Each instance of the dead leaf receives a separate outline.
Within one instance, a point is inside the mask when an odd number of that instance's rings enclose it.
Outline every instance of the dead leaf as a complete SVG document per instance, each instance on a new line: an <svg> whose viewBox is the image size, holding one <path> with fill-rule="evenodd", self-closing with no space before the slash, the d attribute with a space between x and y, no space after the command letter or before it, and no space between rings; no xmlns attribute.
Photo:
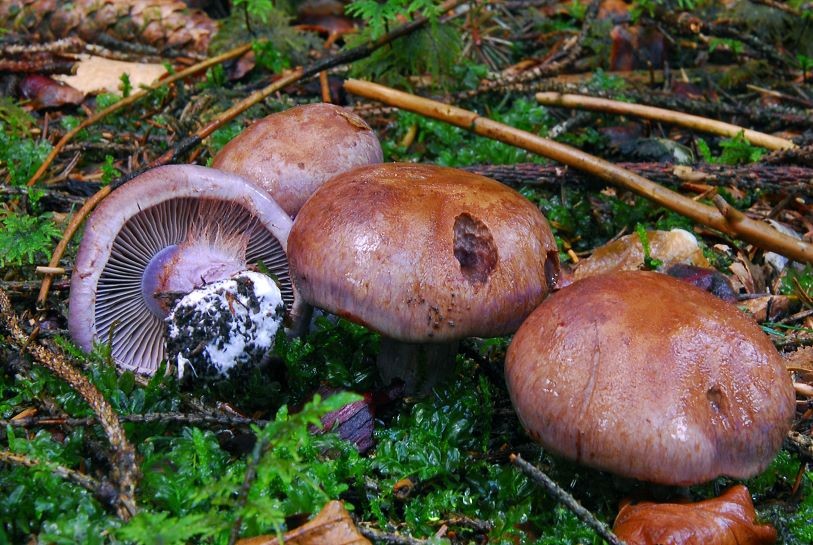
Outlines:
<svg viewBox="0 0 813 545"><path fill-rule="evenodd" d="M613 529L617 536L629 545L654 545L658 544L683 545L769 545L776 542L777 532L771 525L755 525L755 511L748 489L741 484L730 488L719 497L695 503L679 504L644 502L637 504L628 504L622 507L616 519Z"/></svg>
<svg viewBox="0 0 813 545"><path fill-rule="evenodd" d="M780 295L768 295L751 299L747 299L737 302L737 306L743 308L754 317L757 322L774 321L787 314L790 304L790 298Z"/></svg>
<svg viewBox="0 0 813 545"><path fill-rule="evenodd" d="M284 544L289 545L371 545L370 541L365 538L358 530L349 514L340 501L329 501L315 518L303 525L288 532L284 536ZM235 545L280 545L281 541L274 535L266 535L238 540Z"/></svg>
<svg viewBox="0 0 813 545"><path fill-rule="evenodd" d="M643 263L644 253L638 234L634 233L620 238L594 250L591 256L582 260L575 266L574 279L579 279L607 272L639 269ZM648 237L651 257L662 261L664 268L679 262L708 268L708 263L697 244L696 238L690 233L681 229L674 229L670 231L648 231Z"/></svg>
<svg viewBox="0 0 813 545"><path fill-rule="evenodd" d="M55 78L87 94L96 94L101 92L120 93L121 75L126 72L133 90L137 90L142 86L148 86L168 72L162 64L153 64L118 61L96 56L83 55L77 66L76 75L62 75Z"/></svg>

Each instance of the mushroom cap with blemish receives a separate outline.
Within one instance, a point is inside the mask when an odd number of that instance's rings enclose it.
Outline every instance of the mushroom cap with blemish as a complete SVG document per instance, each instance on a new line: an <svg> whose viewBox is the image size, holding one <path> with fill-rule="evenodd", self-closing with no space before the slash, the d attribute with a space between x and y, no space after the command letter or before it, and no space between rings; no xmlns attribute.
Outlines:
<svg viewBox="0 0 813 545"><path fill-rule="evenodd" d="M345 108L325 103L318 103L294 107L268 116L255 122L227 144L214 158L212 167L234 173L256 182L268 192L290 216L294 216L312 193L323 183L335 175L357 166L372 163L379 163L384 159L377 136L362 118Z"/></svg>
<svg viewBox="0 0 813 545"><path fill-rule="evenodd" d="M534 205L514 190L489 178L450 168L402 163L362 166L332 178L309 199L297 216L289 238L289 261L295 285L306 302L365 325L399 341L420 343L450 341L470 336L494 336L512 333L549 292L559 272L557 246L546 219Z"/></svg>
<svg viewBox="0 0 813 545"><path fill-rule="evenodd" d="M115 190L102 201L87 220L71 278L68 324L71 336L78 346L89 352L94 341L103 342L112 341L112 355L118 367L146 374L154 373L165 354L164 321L149 311L142 295L141 278L150 260L165 247L182 242L202 209L216 221L222 218L232 228L244 227L249 235L246 258L249 263L261 261L277 278L287 307L291 308L296 297L289 275L285 251L292 220L265 191L243 178L214 169L191 165L169 165L146 171Z"/></svg>
<svg viewBox="0 0 813 545"><path fill-rule="evenodd" d="M637 271L604 274L578 281L550 296L532 313L515 334L506 356L505 376L514 407L528 434L550 451L583 464L636 479L670 485L692 485L724 475L743 479L762 471L774 457L793 421L795 402L793 386L780 355L756 323L733 306L689 284L659 273Z"/></svg>

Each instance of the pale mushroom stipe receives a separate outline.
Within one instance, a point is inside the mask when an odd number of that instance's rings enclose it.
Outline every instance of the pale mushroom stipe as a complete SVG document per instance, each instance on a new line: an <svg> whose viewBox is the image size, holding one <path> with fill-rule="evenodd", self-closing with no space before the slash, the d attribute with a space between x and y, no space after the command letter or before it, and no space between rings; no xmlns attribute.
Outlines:
<svg viewBox="0 0 813 545"><path fill-rule="evenodd" d="M737 308L690 284L659 273L637 271L604 274L580 280L553 294L532 313L515 334L506 356L505 375L513 406L529 435L552 452L583 464L631 478L663 484L684 486L701 483L723 475L745 479L765 469L781 446L795 413L795 393L781 356L756 323Z"/></svg>
<svg viewBox="0 0 813 545"><path fill-rule="evenodd" d="M289 310L295 303L295 291L290 281L285 251L292 220L263 189L240 177L209 168L190 165L175 165L155 168L140 175L114 191L101 203L87 221L72 275L69 308L69 330L74 341L85 350L91 350L93 342L111 342L113 358L119 368L152 375L165 355L165 320L175 300L204 284L228 278L256 263L262 263L278 280L285 305Z"/></svg>
<svg viewBox="0 0 813 545"><path fill-rule="evenodd" d="M378 369L386 383L396 377L406 381L407 390L425 393L436 382L436 376L453 368L457 340L472 336L496 336L511 333L550 291L559 274L558 254L552 233L541 211L517 192L493 180L459 170L429 165L389 163L359 167L332 178L313 194L297 215L289 240L288 252L293 280L304 301L383 333Z"/></svg>

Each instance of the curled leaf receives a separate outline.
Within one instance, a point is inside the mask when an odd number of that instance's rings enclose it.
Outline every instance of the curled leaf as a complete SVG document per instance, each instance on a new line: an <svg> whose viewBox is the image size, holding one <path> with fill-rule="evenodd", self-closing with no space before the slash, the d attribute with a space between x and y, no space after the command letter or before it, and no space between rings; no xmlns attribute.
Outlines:
<svg viewBox="0 0 813 545"><path fill-rule="evenodd" d="M641 268L645 257L644 249L638 234L634 233L623 237L595 249L591 256L580 261L575 269L574 276L575 280L608 272L626 270L635 270ZM670 231L651 231L647 233L651 258L661 261L664 268L676 263L683 263L705 267L709 265L697 243L696 237L683 229L674 229Z"/></svg>
<svg viewBox="0 0 813 545"><path fill-rule="evenodd" d="M769 545L776 542L777 532L772 526L755 524L755 510L748 489L741 484L730 488L719 497L694 503L679 504L643 502L638 504L628 504L622 507L616 519L613 529L617 536L629 545Z"/></svg>
<svg viewBox="0 0 813 545"><path fill-rule="evenodd" d="M371 545L369 541L359 532L352 519L340 501L329 501L315 518L305 524L286 533L284 537L284 544L291 545ZM236 545L279 545L283 542L274 535L268 535L238 540Z"/></svg>

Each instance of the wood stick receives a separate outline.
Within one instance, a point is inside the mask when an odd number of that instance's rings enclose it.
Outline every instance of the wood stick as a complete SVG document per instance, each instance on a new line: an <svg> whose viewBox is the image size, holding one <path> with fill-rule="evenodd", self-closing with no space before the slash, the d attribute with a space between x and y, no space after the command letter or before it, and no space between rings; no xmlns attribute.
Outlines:
<svg viewBox="0 0 813 545"><path fill-rule="evenodd" d="M116 412L112 406L90 380L77 369L67 357L51 351L34 341L23 330L6 293L0 289L0 323L10 334L9 339L21 352L27 352L41 365L52 372L64 381L89 404L105 433L113 451L113 480L117 486L117 513L122 520L128 520L137 513L135 493L139 475L135 449L128 439Z"/></svg>
<svg viewBox="0 0 813 545"><path fill-rule="evenodd" d="M382 85L351 79L345 82L344 87L348 92L414 112L464 128L475 133L525 149L588 173L613 184L630 190L662 206L733 237L739 238L767 250L781 254L801 262L813 262L813 245L783 234L763 222L743 216L732 223L715 208L694 201L607 161L574 148L494 121L467 110L400 91Z"/></svg>
<svg viewBox="0 0 813 545"><path fill-rule="evenodd" d="M148 95L151 91L198 73L232 58L239 56L250 50L253 45L245 44L227 52L199 63L155 83L144 89L139 90L94 114L81 122L77 126L66 133L54 146L41 165L28 181L27 185L32 186L39 180L63 148L82 130L98 122L105 117L134 103Z"/></svg>
<svg viewBox="0 0 813 545"><path fill-rule="evenodd" d="M540 92L535 95L538 102L543 105L576 109L581 109L606 113L632 116L681 126L713 134L729 137L734 137L742 133L745 139L752 144L772 150L791 149L797 147L794 143L789 140L727 123L698 116L656 107L629 103L577 94L566 94L555 92Z"/></svg>
<svg viewBox="0 0 813 545"><path fill-rule="evenodd" d="M562 503L582 521L597 533L603 539L612 545L624 545L623 541L619 539L607 525L600 521L589 511L580 504L572 495L562 488L546 474L530 463L521 458L519 454L510 454L510 461L535 482L544 488L549 494Z"/></svg>

